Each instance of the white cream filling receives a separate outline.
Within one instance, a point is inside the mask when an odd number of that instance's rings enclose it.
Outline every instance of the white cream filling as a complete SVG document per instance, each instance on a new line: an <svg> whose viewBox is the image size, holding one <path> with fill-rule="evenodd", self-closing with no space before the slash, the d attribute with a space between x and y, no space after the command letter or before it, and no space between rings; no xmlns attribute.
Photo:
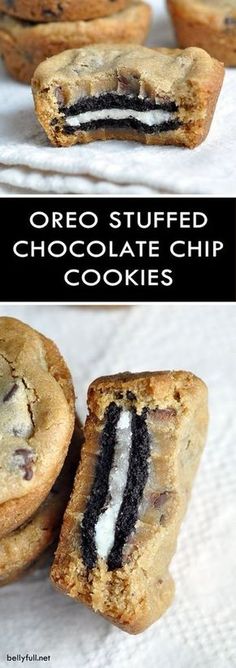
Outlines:
<svg viewBox="0 0 236 668"><path fill-rule="evenodd" d="M126 484L129 464L129 457L132 439L132 431L131 427L132 413L124 409L120 415L116 430L116 439L113 462L109 477L109 483L108 494L109 502L105 511L100 515L95 527L95 543L98 556L102 558L107 559L114 542L115 532L115 528Z"/></svg>
<svg viewBox="0 0 236 668"><path fill-rule="evenodd" d="M110 109L95 110L77 114L66 118L66 123L68 126L77 127L85 123L88 123L92 121L105 120L122 120L131 118L150 126L155 125L160 125L164 122L167 122L174 118L174 112L159 109L147 111L139 111L131 109L120 109L112 108Z"/></svg>

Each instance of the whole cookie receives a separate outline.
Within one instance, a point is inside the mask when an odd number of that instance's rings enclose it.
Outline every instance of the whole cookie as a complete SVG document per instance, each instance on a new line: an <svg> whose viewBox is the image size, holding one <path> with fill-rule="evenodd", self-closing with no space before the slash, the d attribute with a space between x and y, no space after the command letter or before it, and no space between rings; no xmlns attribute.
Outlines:
<svg viewBox="0 0 236 668"><path fill-rule="evenodd" d="M77 426L65 461L61 472L53 486L47 498L40 507L34 516L28 522L0 540L0 586L4 585L20 577L28 567L37 560L42 553L58 536L63 515L72 487L75 472L79 462L82 439L82 433L78 425Z"/></svg>
<svg viewBox="0 0 236 668"><path fill-rule="evenodd" d="M74 393L70 373L55 344L25 324L15 319L2 317L0 321L0 436L1 440L0 459L0 537L13 530L28 519L46 497L61 469L66 456L74 425Z"/></svg>
<svg viewBox="0 0 236 668"><path fill-rule="evenodd" d="M236 66L236 0L167 0L169 9L175 29L178 42L181 47L196 46L206 49L210 55L222 61L227 66Z"/></svg>
<svg viewBox="0 0 236 668"><path fill-rule="evenodd" d="M147 35L151 18L151 8L145 3L135 1L127 8L111 16L85 21L40 23L32 24L12 18L3 13L0 17L0 51L3 56L6 67L10 74L19 81L30 83L33 74L37 66L45 59L56 54L60 53L66 49L78 48L92 44L118 41L124 43L140 43L144 41Z"/></svg>
<svg viewBox="0 0 236 668"><path fill-rule="evenodd" d="M72 21L80 19L86 20L101 17L107 16L123 9L130 4L131 0L88 0L61 0L59 3L58 0L0 0L0 10L14 17L30 21L41 22L64 21Z"/></svg>

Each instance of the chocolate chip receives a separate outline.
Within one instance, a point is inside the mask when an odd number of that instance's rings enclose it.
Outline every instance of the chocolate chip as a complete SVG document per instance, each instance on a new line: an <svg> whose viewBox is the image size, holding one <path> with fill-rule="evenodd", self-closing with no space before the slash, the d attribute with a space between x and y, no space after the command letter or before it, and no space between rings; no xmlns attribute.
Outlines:
<svg viewBox="0 0 236 668"><path fill-rule="evenodd" d="M4 403L9 401L13 396L16 392L18 388L18 387L17 383L14 383L10 390L9 390L3 398L3 401Z"/></svg>
<svg viewBox="0 0 236 668"><path fill-rule="evenodd" d="M149 500L151 504L153 507L158 509L163 507L163 506L167 501L170 497L171 492L165 491L166 492L156 493L152 493L150 496Z"/></svg>
<svg viewBox="0 0 236 668"><path fill-rule="evenodd" d="M178 402L180 402L181 396L180 398L180 393L175 387L174 395L174 399Z"/></svg>
<svg viewBox="0 0 236 668"><path fill-rule="evenodd" d="M136 395L132 392L128 390L126 394L128 400L132 401L136 401Z"/></svg>
<svg viewBox="0 0 236 668"><path fill-rule="evenodd" d="M65 101L63 93L60 87L58 85L55 89L55 95L57 102L59 106L59 107L65 104Z"/></svg>
<svg viewBox="0 0 236 668"><path fill-rule="evenodd" d="M170 408L160 409L158 408L153 411L154 414L157 419L164 422L171 418L176 416L176 409L169 407Z"/></svg>
<svg viewBox="0 0 236 668"><path fill-rule="evenodd" d="M24 479L28 481L32 479L33 475L32 465L34 462L34 455L33 451L25 448L18 448L14 453L14 457L20 458L19 459L18 465L21 470L22 470L23 474L23 479Z"/></svg>
<svg viewBox="0 0 236 668"><path fill-rule="evenodd" d="M121 392L115 392L115 398L119 400L119 399L123 399L123 393Z"/></svg>
<svg viewBox="0 0 236 668"><path fill-rule="evenodd" d="M236 24L236 17L225 17L224 22L226 26L235 26Z"/></svg>

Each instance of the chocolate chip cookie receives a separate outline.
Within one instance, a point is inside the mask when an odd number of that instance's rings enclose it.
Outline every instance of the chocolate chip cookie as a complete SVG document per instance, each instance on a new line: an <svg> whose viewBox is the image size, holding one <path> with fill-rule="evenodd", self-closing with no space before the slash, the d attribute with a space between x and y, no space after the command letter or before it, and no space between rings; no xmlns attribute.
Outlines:
<svg viewBox="0 0 236 668"><path fill-rule="evenodd" d="M72 21L80 19L85 20L107 16L116 12L120 11L129 5L131 0L50 0L0 0L0 10L11 16L29 21L37 22Z"/></svg>
<svg viewBox="0 0 236 668"><path fill-rule="evenodd" d="M88 605L127 632L139 633L160 617L170 604L173 596L173 582L168 570L170 561L175 550L177 537L205 440L208 420L206 385L191 373L182 371L132 374L126 373L98 379L91 384L88 393L88 415L85 427L85 441L72 495L64 517L60 540L52 570L52 580L60 590Z"/></svg>
<svg viewBox="0 0 236 668"><path fill-rule="evenodd" d="M174 25L178 42L181 47L195 46L204 48L214 57L223 61L226 66L236 66L236 0L168 0L168 6Z"/></svg>
<svg viewBox="0 0 236 668"><path fill-rule="evenodd" d="M70 373L55 344L25 324L15 319L2 317L0 321L0 431L1 439L0 462L0 537L15 529L29 518L47 496L62 467L72 435L74 424L74 393Z"/></svg>
<svg viewBox="0 0 236 668"><path fill-rule="evenodd" d="M77 48L101 42L111 42L115 41L136 43L143 42L147 35L151 18L151 8L143 2L134 1L129 7L111 16L85 21L40 23L36 24L21 21L2 14L0 18L0 51L3 56L6 67L10 74L20 81L29 83L36 67L45 59L66 49Z"/></svg>
<svg viewBox="0 0 236 668"><path fill-rule="evenodd" d="M87 143L95 140L116 139L134 140L147 144L171 144L187 146L193 148L203 141L208 133L215 107L222 83L224 71L222 64L210 57L204 50L191 48L182 51L177 49L151 49L134 45L97 45L78 50L70 50L46 61L38 67L33 77L32 84L36 113L51 142L56 146L68 146L78 143Z"/></svg>
<svg viewBox="0 0 236 668"><path fill-rule="evenodd" d="M60 527L64 511L68 502L73 483L75 472L79 462L82 439L82 433L78 424L77 426L68 453L61 472L53 486L47 498L40 507L34 516L26 523L0 540L0 586L4 585L20 577L30 565L34 563L50 544L54 542L59 535Z"/></svg>

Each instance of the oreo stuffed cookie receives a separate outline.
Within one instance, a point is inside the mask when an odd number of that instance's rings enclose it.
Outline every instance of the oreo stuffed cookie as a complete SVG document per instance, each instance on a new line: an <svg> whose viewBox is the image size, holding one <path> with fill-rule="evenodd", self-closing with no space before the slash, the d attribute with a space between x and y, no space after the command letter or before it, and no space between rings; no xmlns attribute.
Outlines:
<svg viewBox="0 0 236 668"><path fill-rule="evenodd" d="M36 113L51 142L56 146L69 146L75 144L107 139L134 140L146 144L173 144L193 148L203 141L208 133L224 75L224 69L221 63L213 59L203 49L189 48L184 50L174 49L151 49L136 45L106 45L102 44L78 50L70 50L46 61L38 67L33 78L32 85Z"/></svg>
<svg viewBox="0 0 236 668"><path fill-rule="evenodd" d="M0 462L0 537L15 529L29 518L47 496L61 469L67 453L74 426L74 393L70 373L55 344L25 324L15 319L1 317L0 322L0 429L1 439Z"/></svg>
<svg viewBox="0 0 236 668"><path fill-rule="evenodd" d="M141 632L161 616L172 601L174 590L173 580L169 572L169 565L174 552L181 522L187 507L193 481L205 442L208 419L207 388L201 380L189 372L168 372L126 373L98 379L91 384L88 393L88 415L85 426L85 441L72 495L64 517L60 540L52 570L52 578L56 586L67 594L90 606L113 623L130 633Z"/></svg>

